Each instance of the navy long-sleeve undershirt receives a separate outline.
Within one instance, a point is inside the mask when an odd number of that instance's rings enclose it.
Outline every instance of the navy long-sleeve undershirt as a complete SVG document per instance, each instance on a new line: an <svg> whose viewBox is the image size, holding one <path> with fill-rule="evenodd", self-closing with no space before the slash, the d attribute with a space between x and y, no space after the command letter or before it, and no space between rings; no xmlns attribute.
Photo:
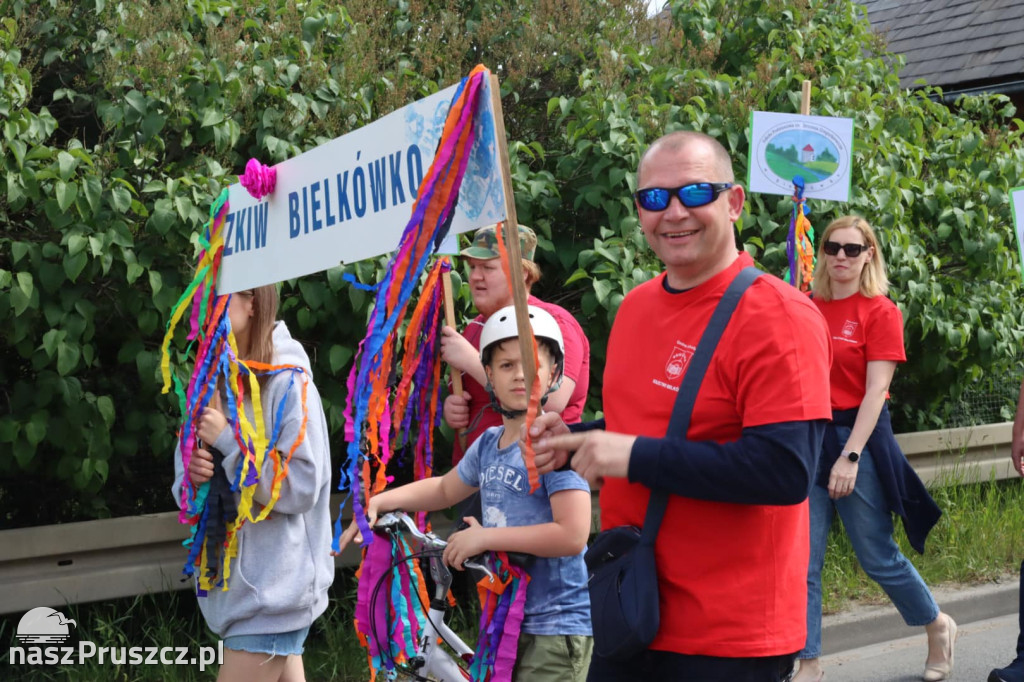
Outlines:
<svg viewBox="0 0 1024 682"><path fill-rule="evenodd" d="M827 420L811 420L775 423L745 428L738 440L726 443L668 438L638 437L632 448L628 474L629 481L660 488L672 494L709 501L764 505L789 505L799 503L806 499L815 480L816 468ZM572 432L604 428L604 419L570 426Z"/></svg>

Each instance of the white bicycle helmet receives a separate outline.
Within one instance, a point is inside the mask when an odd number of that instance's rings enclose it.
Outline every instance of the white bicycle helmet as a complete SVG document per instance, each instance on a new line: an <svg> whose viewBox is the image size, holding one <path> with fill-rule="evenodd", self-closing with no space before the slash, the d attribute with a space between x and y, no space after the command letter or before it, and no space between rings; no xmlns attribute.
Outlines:
<svg viewBox="0 0 1024 682"><path fill-rule="evenodd" d="M519 337L514 305L510 305L499 310L489 317L485 324L480 337L480 348L481 362L486 365L490 355L489 350L494 344L507 339ZM564 348L563 336L557 322L549 312L532 305L527 307L533 334L538 340L545 339L553 343L557 350L554 360L558 367L558 377L560 381L563 368Z"/></svg>

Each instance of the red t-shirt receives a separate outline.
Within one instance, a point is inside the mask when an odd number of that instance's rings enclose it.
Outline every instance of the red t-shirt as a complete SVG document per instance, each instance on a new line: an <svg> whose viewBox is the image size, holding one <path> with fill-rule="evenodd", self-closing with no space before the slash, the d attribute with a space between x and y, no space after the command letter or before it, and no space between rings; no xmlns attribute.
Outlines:
<svg viewBox="0 0 1024 682"><path fill-rule="evenodd" d="M731 657L775 656L795 652L804 647L806 634L806 582L809 553L809 521L807 501L793 506L765 506L706 501L671 495L656 543L662 621L652 648L686 654ZM831 416L828 389L830 351L824 320L807 298L773 276L762 276L746 291L720 341L699 390L687 436L689 440L727 442L738 440L744 428L780 422L827 419ZM753 260L743 252L732 266L695 288L674 295L663 288L664 274L632 290L619 308L609 340L603 394L607 430L660 438L665 436L681 380L713 310L733 277ZM642 526L651 489L618 478L606 480L600 499L602 529L623 525Z"/></svg>
<svg viewBox="0 0 1024 682"><path fill-rule="evenodd" d="M865 395L867 362L880 360L906 362L903 340L903 322L901 312L894 302L884 296L867 297L857 293L841 300L824 301L817 297L812 299L826 319L833 348L833 362L831 370L831 402L833 409L840 410L859 407Z"/></svg>
<svg viewBox="0 0 1024 682"><path fill-rule="evenodd" d="M589 342L577 320L567 311L559 306L543 302L531 295L528 299L528 304L542 308L554 317L563 335L565 376L574 381L575 387L562 413L563 420L567 423L578 423L581 419L589 387L590 357ZM490 405L490 399L483 386L467 374L463 374L464 391L470 393L470 424L473 428L467 432L466 449L489 427L502 425L502 418ZM471 321L463 331L463 335L475 348L479 349L479 340L486 318L481 315ZM456 437L452 459L455 466L462 458L464 453Z"/></svg>

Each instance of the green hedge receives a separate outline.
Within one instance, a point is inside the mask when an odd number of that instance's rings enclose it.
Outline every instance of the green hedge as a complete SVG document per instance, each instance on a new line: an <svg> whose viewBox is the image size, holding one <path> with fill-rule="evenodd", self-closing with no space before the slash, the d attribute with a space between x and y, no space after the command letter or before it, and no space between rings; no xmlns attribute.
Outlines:
<svg viewBox="0 0 1024 682"><path fill-rule="evenodd" d="M952 109L899 88L895 70L856 4L848 1L700 0L672 3L671 18L648 20L644 1L548 2L537 0L385 1L347 4L309 0L209 0L71 3L0 1L0 113L3 119L0 221L0 527L165 509L177 407L158 391L158 348L169 310L190 276L197 234L212 199L252 157L276 163L358 127L458 79L481 61L500 74L519 217L539 230L544 278L537 293L576 312L593 343L591 411L598 409L605 340L618 303L631 287L657 273L658 265L643 241L629 195L636 183L632 172L644 147L662 132L689 127L717 136L732 151L739 177L746 175L750 110L797 111L801 80L813 80L812 113L855 117L854 195L848 205L813 201L815 227L847 211L858 211L880 228L897 300L905 314L909 361L899 374L894 406L901 429L941 425L963 393L989 378L1013 372L1021 335L1020 280L1006 193L1024 174L1019 122L1005 97L963 98ZM325 398L336 456L341 454L344 381L355 344L364 334L369 297L340 278L345 269L374 282L382 264L366 262L283 284L282 316L313 351L316 380ZM766 269L782 272L790 203L786 197L752 195L738 236ZM468 312L470 296L463 286L457 305Z"/></svg>

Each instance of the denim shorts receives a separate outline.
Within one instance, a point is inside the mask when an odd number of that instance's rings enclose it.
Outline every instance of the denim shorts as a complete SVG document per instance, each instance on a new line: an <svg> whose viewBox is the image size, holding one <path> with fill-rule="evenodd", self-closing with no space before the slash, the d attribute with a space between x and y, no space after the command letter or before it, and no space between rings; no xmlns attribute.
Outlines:
<svg viewBox="0 0 1024 682"><path fill-rule="evenodd" d="M224 639L224 647L232 650L267 654L271 656L301 655L304 650L303 646L310 628L308 627L289 632L270 634L262 634L230 636Z"/></svg>

